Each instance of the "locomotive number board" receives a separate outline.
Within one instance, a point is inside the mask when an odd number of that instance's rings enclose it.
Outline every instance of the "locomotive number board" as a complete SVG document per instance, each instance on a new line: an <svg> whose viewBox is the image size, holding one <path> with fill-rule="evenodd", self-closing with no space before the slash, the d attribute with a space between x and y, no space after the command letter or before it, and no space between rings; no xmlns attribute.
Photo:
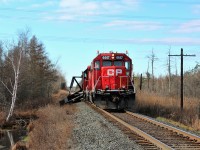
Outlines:
<svg viewBox="0 0 200 150"><path fill-rule="evenodd" d="M105 60L110 60L110 56L102 56L102 59ZM115 59L119 60L123 60L124 57L122 56L116 56Z"/></svg>
<svg viewBox="0 0 200 150"><path fill-rule="evenodd" d="M110 56L102 56L102 59L105 60L109 60L110 58Z"/></svg>
<svg viewBox="0 0 200 150"><path fill-rule="evenodd" d="M121 60L123 59L123 56L116 56L116 59Z"/></svg>

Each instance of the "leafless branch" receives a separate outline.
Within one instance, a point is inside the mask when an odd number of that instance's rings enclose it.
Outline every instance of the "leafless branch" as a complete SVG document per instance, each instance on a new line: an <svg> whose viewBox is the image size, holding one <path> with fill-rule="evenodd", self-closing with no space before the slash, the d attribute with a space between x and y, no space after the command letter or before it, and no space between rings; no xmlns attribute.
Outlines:
<svg viewBox="0 0 200 150"><path fill-rule="evenodd" d="M7 86L2 80L1 82L4 86L9 92L12 96L13 95L9 88Z"/></svg>
<svg viewBox="0 0 200 150"><path fill-rule="evenodd" d="M11 80L10 78L10 83L13 90L13 85Z"/></svg>

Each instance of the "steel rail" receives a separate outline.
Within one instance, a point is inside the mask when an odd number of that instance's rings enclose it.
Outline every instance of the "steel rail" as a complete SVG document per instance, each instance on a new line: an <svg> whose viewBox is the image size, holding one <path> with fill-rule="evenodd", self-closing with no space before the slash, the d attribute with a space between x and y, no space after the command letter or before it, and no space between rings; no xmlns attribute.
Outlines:
<svg viewBox="0 0 200 150"><path fill-rule="evenodd" d="M178 129L176 128L165 124L154 120L142 115L134 113L127 111L126 112L126 113L135 117L145 120L154 124L165 128L169 130L173 130L171 131L175 132L180 135L181 134L184 136L189 138L198 142L200 142L200 137L191 133L186 132L180 129Z"/></svg>
<svg viewBox="0 0 200 150"><path fill-rule="evenodd" d="M116 117L110 113L100 108L95 106L95 105L90 103L89 105L91 105L97 109L102 113L110 117L119 123L127 128L133 132L134 132L145 139L157 146L158 148L166 150L171 150L174 148L172 148L160 141L156 139L150 135L135 127L130 125L122 120Z"/></svg>

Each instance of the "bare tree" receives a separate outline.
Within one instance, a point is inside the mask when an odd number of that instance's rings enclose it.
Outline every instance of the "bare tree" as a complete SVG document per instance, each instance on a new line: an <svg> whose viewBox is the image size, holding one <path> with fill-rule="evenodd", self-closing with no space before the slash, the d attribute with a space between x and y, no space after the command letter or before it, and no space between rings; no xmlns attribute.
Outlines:
<svg viewBox="0 0 200 150"><path fill-rule="evenodd" d="M148 90L149 88L149 82L150 78L149 67L149 60L148 62L148 66L146 74L148 82Z"/></svg>
<svg viewBox="0 0 200 150"><path fill-rule="evenodd" d="M154 53L153 48L152 50L152 54L149 56L148 57L151 62L152 68L152 90L154 91L155 90L155 86L154 75L154 62L158 59Z"/></svg>

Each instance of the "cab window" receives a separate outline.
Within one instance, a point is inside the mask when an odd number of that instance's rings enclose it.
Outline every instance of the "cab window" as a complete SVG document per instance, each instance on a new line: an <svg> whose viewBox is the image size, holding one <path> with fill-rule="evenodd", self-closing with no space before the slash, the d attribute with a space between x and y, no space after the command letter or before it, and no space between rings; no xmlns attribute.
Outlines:
<svg viewBox="0 0 200 150"><path fill-rule="evenodd" d="M100 61L95 61L95 69L98 70L100 69Z"/></svg>
<svg viewBox="0 0 200 150"><path fill-rule="evenodd" d="M87 78L87 72L84 72L84 78Z"/></svg>
<svg viewBox="0 0 200 150"><path fill-rule="evenodd" d="M104 60L102 65L105 66L111 66L112 65L111 61L106 60L105 62Z"/></svg>
<svg viewBox="0 0 200 150"><path fill-rule="evenodd" d="M126 69L129 70L130 70L130 61L126 61L125 64Z"/></svg>
<svg viewBox="0 0 200 150"><path fill-rule="evenodd" d="M123 66L123 61L114 61L114 66Z"/></svg>

